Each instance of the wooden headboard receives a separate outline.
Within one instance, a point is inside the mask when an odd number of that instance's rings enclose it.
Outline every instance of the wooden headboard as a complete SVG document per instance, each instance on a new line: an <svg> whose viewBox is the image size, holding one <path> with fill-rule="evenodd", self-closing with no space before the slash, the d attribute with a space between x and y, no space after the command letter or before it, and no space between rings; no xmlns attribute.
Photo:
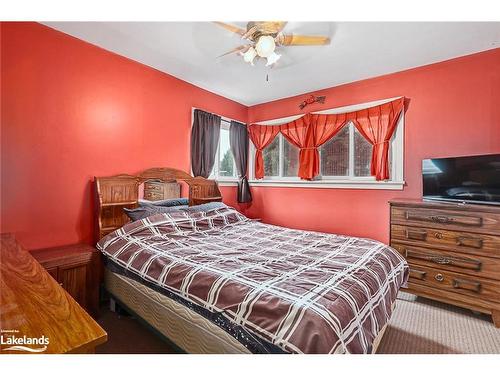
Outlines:
<svg viewBox="0 0 500 375"><path fill-rule="evenodd" d="M172 168L150 168L136 175L123 174L105 177L95 177L96 205L96 242L109 233L121 227L125 224L130 221L122 208L134 208L138 206L139 192L139 186L144 182L151 179L165 181L185 181L189 187L189 206L223 200L216 181L206 179L202 177L194 177L183 171Z"/></svg>

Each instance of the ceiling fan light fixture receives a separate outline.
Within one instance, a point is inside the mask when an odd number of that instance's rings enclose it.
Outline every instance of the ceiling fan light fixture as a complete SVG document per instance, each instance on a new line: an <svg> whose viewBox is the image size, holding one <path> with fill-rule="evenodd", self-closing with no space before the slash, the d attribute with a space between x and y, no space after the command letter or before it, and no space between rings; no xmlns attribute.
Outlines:
<svg viewBox="0 0 500 375"><path fill-rule="evenodd" d="M280 59L281 55L274 52L273 52L267 57L267 61L266 66L269 66L275 63Z"/></svg>
<svg viewBox="0 0 500 375"><path fill-rule="evenodd" d="M262 35L258 40L255 47L257 54L261 57L266 57L270 56L274 52L276 45L273 37L269 35Z"/></svg>
<svg viewBox="0 0 500 375"><path fill-rule="evenodd" d="M249 63L253 65L253 61L257 54L256 50L252 47L250 47L243 55L243 57L244 61Z"/></svg>

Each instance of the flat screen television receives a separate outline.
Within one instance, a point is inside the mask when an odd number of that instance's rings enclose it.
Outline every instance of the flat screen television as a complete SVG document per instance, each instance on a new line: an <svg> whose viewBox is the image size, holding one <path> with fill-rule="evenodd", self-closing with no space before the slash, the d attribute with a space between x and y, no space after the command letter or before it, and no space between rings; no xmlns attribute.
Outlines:
<svg viewBox="0 0 500 375"><path fill-rule="evenodd" d="M424 159L422 167L423 177L423 196L424 200L437 200L481 204L500 205L500 154L483 155L429 159Z"/></svg>

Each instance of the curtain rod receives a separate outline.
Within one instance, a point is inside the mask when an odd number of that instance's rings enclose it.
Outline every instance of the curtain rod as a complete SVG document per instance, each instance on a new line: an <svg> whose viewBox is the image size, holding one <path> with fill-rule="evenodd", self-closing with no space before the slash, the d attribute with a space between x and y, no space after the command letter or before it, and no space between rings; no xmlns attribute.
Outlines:
<svg viewBox="0 0 500 375"><path fill-rule="evenodd" d="M404 97L402 96L397 96L397 97L382 99L369 102L354 104L338 107L331 108L323 110L311 112L313 114L323 114L342 113L347 110L347 112L369 108L373 106L380 105ZM299 114L278 118L256 122L252 122L252 124L261 125L277 125L291 121L303 117L306 113Z"/></svg>
<svg viewBox="0 0 500 375"><path fill-rule="evenodd" d="M245 124L245 125L247 124L243 121L232 119L228 117L222 116L216 113L199 108L195 107L193 107L191 108L192 112L192 116L193 118L194 110L196 109L201 110L208 113L212 113L217 115L220 116L222 121L225 121L230 123L231 121L235 121L239 123Z"/></svg>

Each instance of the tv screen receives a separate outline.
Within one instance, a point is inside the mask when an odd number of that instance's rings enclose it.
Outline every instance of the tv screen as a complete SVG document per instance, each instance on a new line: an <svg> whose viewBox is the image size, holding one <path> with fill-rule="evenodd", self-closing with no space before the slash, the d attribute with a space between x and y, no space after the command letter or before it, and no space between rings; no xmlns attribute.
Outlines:
<svg viewBox="0 0 500 375"><path fill-rule="evenodd" d="M485 155L431 159L424 159L422 167L423 177L423 194L424 200L439 200L500 205L500 154L492 154L490 155Z"/></svg>

